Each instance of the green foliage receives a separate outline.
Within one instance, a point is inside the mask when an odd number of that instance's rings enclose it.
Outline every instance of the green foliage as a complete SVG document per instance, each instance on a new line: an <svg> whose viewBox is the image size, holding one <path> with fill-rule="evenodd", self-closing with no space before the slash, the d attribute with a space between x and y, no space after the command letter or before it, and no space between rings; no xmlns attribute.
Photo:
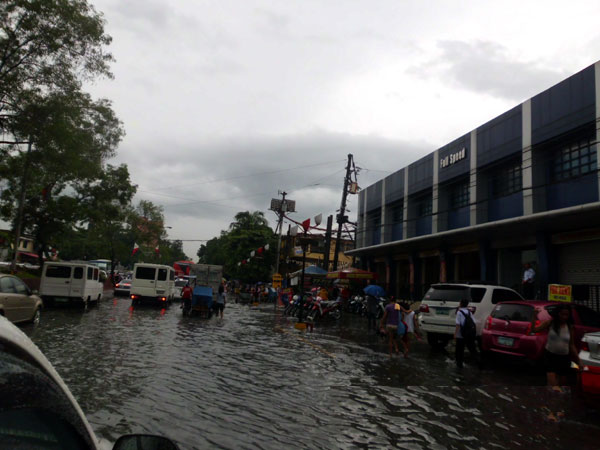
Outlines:
<svg viewBox="0 0 600 450"><path fill-rule="evenodd" d="M200 247L197 253L200 263L224 265L224 276L247 282L266 281L270 279L272 274L272 269L276 261L277 238L261 211L251 212L238 212L228 230L222 231L220 236L212 239ZM248 263L238 266L238 262L249 259L251 252L268 244L270 248L261 255L256 254Z"/></svg>
<svg viewBox="0 0 600 450"><path fill-rule="evenodd" d="M87 224L95 219L88 214L94 209L81 200L96 194L102 195L101 188L103 179L112 175L113 169L104 167L104 160L113 155L123 133L121 125L105 101L94 102L85 94L77 92L61 95L54 94L38 99L38 103L26 106L22 115L13 121L13 131L16 136L25 136L33 142L30 151L22 152L15 147L11 148L0 162L0 177L4 179L7 186L0 197L0 217L10 221L15 220L21 189L25 185L25 199L23 213L23 231L32 235L39 246L40 264L42 260L42 251L53 245L60 235L67 233L79 223ZM118 195L125 195L131 188L127 174L126 185Z"/></svg>
<svg viewBox="0 0 600 450"><path fill-rule="evenodd" d="M2 114L18 115L23 104L33 103L25 99L30 96L38 96L50 92L66 93L79 89L83 80L99 76L111 76L108 66L113 57L103 49L111 42L111 37L104 32L104 19L86 0L3 0L0 4L0 101ZM2 121L0 127L5 131L7 122Z"/></svg>

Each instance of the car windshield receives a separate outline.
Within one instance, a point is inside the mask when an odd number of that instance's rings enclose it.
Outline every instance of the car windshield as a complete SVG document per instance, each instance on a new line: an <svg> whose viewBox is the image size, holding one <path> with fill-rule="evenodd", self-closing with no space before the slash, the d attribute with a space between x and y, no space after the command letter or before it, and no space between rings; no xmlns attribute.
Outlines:
<svg viewBox="0 0 600 450"><path fill-rule="evenodd" d="M512 321L530 322L533 317L534 307L531 305L516 304L504 303L496 306L490 315L494 318Z"/></svg>
<svg viewBox="0 0 600 450"><path fill-rule="evenodd" d="M176 286L179 287L183 287L187 285L187 281L185 280L177 280L175 283Z"/></svg>
<svg viewBox="0 0 600 450"><path fill-rule="evenodd" d="M440 286L432 286L426 294L423 300L429 300L451 302L459 302L463 299L469 300L469 302L476 303L480 302L485 294L485 288L474 288L466 286L438 285Z"/></svg>

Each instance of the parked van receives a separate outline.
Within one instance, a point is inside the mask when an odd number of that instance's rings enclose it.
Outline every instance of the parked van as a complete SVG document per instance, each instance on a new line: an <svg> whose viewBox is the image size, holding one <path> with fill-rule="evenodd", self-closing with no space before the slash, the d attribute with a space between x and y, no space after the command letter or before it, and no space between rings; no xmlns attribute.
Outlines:
<svg viewBox="0 0 600 450"><path fill-rule="evenodd" d="M99 301L103 294L103 284L100 279L100 270L95 266L82 262L49 262L44 264L42 274L40 285L40 294L45 304L63 302L73 302L80 303L86 306L90 303Z"/></svg>
<svg viewBox="0 0 600 450"><path fill-rule="evenodd" d="M141 263L137 263L134 267L130 291L130 297L134 305L144 301L149 302L156 302L167 305L173 301L175 289L175 271L172 267L164 265Z"/></svg>

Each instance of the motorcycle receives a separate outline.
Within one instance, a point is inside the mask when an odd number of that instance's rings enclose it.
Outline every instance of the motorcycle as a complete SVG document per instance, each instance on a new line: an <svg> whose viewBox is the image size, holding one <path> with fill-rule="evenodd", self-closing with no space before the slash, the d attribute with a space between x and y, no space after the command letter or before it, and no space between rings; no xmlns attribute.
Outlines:
<svg viewBox="0 0 600 450"><path fill-rule="evenodd" d="M338 320L341 318L341 302L336 300L330 301L322 301L319 296L314 303L311 311L307 319L313 322L317 321L329 319Z"/></svg>

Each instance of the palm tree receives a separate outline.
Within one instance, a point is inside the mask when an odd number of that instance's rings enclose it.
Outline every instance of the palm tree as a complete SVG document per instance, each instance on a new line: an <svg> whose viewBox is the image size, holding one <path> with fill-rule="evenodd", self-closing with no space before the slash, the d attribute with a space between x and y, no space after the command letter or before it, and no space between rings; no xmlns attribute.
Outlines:
<svg viewBox="0 0 600 450"><path fill-rule="evenodd" d="M243 212L239 212L235 215L234 220L229 227L230 230L234 230L249 229L257 227L268 226L268 220L264 217L264 213L260 211L249 212L248 210Z"/></svg>

